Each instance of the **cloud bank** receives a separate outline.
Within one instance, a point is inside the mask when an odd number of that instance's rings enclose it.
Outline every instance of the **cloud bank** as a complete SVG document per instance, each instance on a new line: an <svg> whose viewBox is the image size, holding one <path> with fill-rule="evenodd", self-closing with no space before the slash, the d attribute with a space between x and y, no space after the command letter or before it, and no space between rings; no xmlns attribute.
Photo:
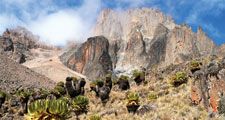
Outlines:
<svg viewBox="0 0 225 120"><path fill-rule="evenodd" d="M7 28L13 28L17 26L24 26L35 34L40 36L41 40L48 43L55 45L65 45L67 41L72 41L81 42L86 39L90 33L91 29L95 22L96 17L101 9L101 4L100 0L86 0L73 6L67 6L72 3L64 3L60 4L51 0L33 0L35 1L27 0L13 0L9 1L7 0L3 0L0 5L0 10L3 2L4 2L4 12L0 13L0 32L2 33ZM14 8L18 10L18 13L11 8L14 6L18 6Z"/></svg>

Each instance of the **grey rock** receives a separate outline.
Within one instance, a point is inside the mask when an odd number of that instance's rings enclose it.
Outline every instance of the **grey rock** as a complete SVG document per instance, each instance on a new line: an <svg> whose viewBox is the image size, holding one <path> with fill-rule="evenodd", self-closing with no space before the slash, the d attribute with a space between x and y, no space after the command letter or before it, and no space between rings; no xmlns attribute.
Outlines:
<svg viewBox="0 0 225 120"><path fill-rule="evenodd" d="M97 78L102 77L112 70L112 63L111 58L109 54L109 43L107 39L105 37L101 36L98 36L94 37L88 38L88 40L84 43L80 45L77 49L74 49L74 53L72 55L70 54L64 53L60 58L63 63L71 69L83 74L87 76L92 79L96 79Z"/></svg>

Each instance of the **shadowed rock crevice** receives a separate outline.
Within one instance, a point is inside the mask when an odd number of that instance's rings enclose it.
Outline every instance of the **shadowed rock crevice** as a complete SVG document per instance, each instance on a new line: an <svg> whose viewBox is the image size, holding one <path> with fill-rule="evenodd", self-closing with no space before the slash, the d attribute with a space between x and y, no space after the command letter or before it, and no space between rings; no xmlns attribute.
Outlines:
<svg viewBox="0 0 225 120"><path fill-rule="evenodd" d="M149 66L156 64L159 64L160 62L165 61L166 50L167 44L167 39L168 29L166 27L161 24L159 24L155 31L155 36L152 41L151 44L150 50L148 51L149 57L149 62L150 60Z"/></svg>

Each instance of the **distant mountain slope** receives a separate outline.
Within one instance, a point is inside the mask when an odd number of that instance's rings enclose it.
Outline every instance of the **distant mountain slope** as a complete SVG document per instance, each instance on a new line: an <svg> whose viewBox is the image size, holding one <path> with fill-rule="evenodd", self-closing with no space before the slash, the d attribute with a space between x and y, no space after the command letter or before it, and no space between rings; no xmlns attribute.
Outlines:
<svg viewBox="0 0 225 120"><path fill-rule="evenodd" d="M14 29L7 29L0 38L0 52L4 52L8 57L14 60L19 63L23 63L29 60L33 59L33 53L29 50L39 48L51 49L54 47L51 47L45 44L41 43L41 41L39 41L39 37L34 35L29 31L26 29L22 27L18 27Z"/></svg>
<svg viewBox="0 0 225 120"><path fill-rule="evenodd" d="M0 89L1 89L5 91L10 91L15 90L18 88L22 87L43 88L50 88L54 87L55 83L48 78L35 72L24 66L17 63L1 54L0 55Z"/></svg>

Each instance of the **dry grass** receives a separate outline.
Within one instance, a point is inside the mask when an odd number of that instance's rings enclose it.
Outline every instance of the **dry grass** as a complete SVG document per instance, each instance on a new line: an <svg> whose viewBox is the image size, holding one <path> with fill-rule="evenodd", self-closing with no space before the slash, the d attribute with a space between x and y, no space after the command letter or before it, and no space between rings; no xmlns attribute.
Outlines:
<svg viewBox="0 0 225 120"><path fill-rule="evenodd" d="M151 105L156 106L156 109L152 110L147 113L143 115L131 114L133 113L128 113L126 107L126 95L128 91L123 92L121 91L116 91L114 90L111 92L109 101L104 106L101 102L100 99L96 98L94 92L87 92L86 94L89 98L90 100L89 111L87 115L82 115L80 118L83 119L88 119L88 117L86 116L90 116L94 114L97 114L102 116L102 120L117 120L115 119L122 120L153 120L157 119L162 120L192 120L194 119L199 120L203 120L207 119L208 114L207 111L205 111L203 107L199 106L194 106L192 105L189 97L190 97L190 81L186 84L184 84L176 88L169 86L169 84L165 80L161 81L149 81L147 85L135 86L137 85L132 85L130 91L134 91L139 93L140 97L140 104L143 105ZM149 93L151 93L154 92L154 94L157 94L157 98L153 100L149 100L148 97Z"/></svg>

